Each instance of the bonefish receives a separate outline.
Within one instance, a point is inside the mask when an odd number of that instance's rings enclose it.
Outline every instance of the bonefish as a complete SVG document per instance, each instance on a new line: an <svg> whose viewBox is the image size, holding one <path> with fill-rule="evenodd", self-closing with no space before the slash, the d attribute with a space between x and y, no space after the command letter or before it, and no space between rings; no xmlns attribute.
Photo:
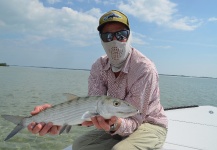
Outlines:
<svg viewBox="0 0 217 150"><path fill-rule="evenodd" d="M96 96L78 97L74 95L70 94L66 94L69 99L68 101L55 105L52 107L38 113L37 115L25 117L20 116L6 115L1 115L3 118L17 125L10 133L5 139L5 141L11 138L21 130L28 126L31 122L35 122L39 123L42 122L47 123L52 121L53 125L57 125L62 126L62 127L59 133L60 134L64 131L69 132L71 128L72 125L76 125L80 124L85 121L90 121L91 117L99 115L105 118L105 119L109 119L113 116L124 118L135 115L139 113L138 109L125 101L116 98L112 98L107 96Z"/></svg>

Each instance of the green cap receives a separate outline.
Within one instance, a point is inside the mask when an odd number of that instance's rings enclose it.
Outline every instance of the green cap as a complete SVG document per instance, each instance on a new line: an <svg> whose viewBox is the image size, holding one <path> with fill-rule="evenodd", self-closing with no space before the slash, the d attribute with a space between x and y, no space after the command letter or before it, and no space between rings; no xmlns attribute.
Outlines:
<svg viewBox="0 0 217 150"><path fill-rule="evenodd" d="M121 12L116 10L112 10L106 13L101 17L99 21L99 25L97 29L99 31L101 31L103 26L107 23L112 22L118 22L122 23L128 27L129 29L129 22L127 16Z"/></svg>

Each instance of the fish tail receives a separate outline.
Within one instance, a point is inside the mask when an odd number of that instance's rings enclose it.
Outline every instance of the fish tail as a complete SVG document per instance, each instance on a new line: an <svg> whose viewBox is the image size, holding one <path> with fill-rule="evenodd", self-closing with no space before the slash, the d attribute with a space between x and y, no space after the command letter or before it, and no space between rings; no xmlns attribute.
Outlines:
<svg viewBox="0 0 217 150"><path fill-rule="evenodd" d="M11 138L21 130L24 128L23 123L22 124L24 117L19 116L5 115L1 115L3 118L11 122L12 122L17 125L5 139L4 141L6 141Z"/></svg>
<svg viewBox="0 0 217 150"><path fill-rule="evenodd" d="M24 118L25 117L20 116L6 115L1 115L4 119L13 123L17 125L21 123Z"/></svg>
<svg viewBox="0 0 217 150"><path fill-rule="evenodd" d="M15 135L21 130L25 127L24 126L19 124L11 131L11 133L3 140L6 141L11 138Z"/></svg>

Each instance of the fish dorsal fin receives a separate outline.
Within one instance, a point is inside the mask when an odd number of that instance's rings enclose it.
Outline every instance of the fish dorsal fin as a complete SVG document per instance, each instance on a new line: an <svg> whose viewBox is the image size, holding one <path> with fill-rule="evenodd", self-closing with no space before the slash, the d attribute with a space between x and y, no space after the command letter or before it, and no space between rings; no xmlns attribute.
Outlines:
<svg viewBox="0 0 217 150"><path fill-rule="evenodd" d="M64 96L66 96L67 100L72 100L77 98L78 96L73 94L67 93L63 93Z"/></svg>

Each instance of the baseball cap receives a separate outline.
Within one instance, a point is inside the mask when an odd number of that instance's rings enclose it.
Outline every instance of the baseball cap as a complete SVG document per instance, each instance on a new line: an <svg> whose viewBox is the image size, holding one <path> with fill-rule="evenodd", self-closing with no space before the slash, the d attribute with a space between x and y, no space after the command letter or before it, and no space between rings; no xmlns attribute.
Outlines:
<svg viewBox="0 0 217 150"><path fill-rule="evenodd" d="M101 31L103 26L107 23L112 22L118 22L122 23L128 27L129 29L129 22L127 16L121 12L117 10L112 10L106 13L101 17L99 21L99 25L97 29L99 31Z"/></svg>

